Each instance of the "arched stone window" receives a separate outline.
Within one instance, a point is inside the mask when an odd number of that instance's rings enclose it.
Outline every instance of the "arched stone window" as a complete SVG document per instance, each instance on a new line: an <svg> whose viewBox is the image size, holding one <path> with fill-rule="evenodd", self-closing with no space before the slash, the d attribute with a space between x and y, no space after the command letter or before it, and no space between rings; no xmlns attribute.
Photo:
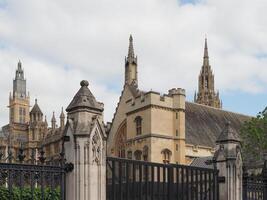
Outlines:
<svg viewBox="0 0 267 200"><path fill-rule="evenodd" d="M124 121L118 130L117 135L116 133L115 144L115 156L122 158L126 158L126 149L125 151L126 147L126 124Z"/></svg>
<svg viewBox="0 0 267 200"><path fill-rule="evenodd" d="M168 149L163 149L161 153L162 153L163 159L163 163L167 164L170 163L172 152Z"/></svg>
<svg viewBox="0 0 267 200"><path fill-rule="evenodd" d="M149 151L148 146L144 146L143 151L143 159L144 161L148 161L148 149Z"/></svg>
<svg viewBox="0 0 267 200"><path fill-rule="evenodd" d="M141 160L142 152L143 151L137 150L134 152L135 159L137 160Z"/></svg>
<svg viewBox="0 0 267 200"><path fill-rule="evenodd" d="M142 133L142 118L139 116L138 115L135 119L136 127L136 135L141 135Z"/></svg>

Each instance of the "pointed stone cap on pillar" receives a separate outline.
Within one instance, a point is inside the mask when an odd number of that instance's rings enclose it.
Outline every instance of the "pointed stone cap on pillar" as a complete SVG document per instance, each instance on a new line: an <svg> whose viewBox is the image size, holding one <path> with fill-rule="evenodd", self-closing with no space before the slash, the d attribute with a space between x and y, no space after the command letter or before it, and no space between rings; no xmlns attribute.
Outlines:
<svg viewBox="0 0 267 200"><path fill-rule="evenodd" d="M97 102L95 98L91 92L88 87L89 85L88 81L86 80L82 80L80 83L81 87L74 97L73 99L67 108L66 111L69 112L79 109L86 109L98 111L102 112L103 110L103 104L98 102Z"/></svg>
<svg viewBox="0 0 267 200"><path fill-rule="evenodd" d="M240 137L239 139L239 135L231 126L231 124L229 120L228 123L227 121L225 127L219 136L216 141L217 144L232 142L241 142Z"/></svg>

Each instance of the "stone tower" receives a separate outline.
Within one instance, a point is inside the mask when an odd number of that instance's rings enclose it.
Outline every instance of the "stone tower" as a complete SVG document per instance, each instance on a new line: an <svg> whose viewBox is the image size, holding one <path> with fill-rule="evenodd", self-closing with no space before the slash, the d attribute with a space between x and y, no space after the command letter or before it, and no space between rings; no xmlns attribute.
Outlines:
<svg viewBox="0 0 267 200"><path fill-rule="evenodd" d="M208 48L207 43L207 39L205 39L204 55L203 60L203 64L200 72L198 84L198 91L197 95L195 92L194 101L196 103L197 103L217 108L222 108L222 103L220 100L219 96L219 92L215 92L214 85L214 76L211 67L209 63Z"/></svg>
<svg viewBox="0 0 267 200"><path fill-rule="evenodd" d="M47 132L47 125L43 119L43 114L38 104L37 99L35 99L35 103L33 107L30 112L30 119L29 128L28 141L26 145L25 144L26 154L29 158L34 155L34 158L37 154L38 150L38 143L44 139L45 135Z"/></svg>
<svg viewBox="0 0 267 200"><path fill-rule="evenodd" d="M29 121L29 112L30 98L28 94L27 96L26 89L26 80L24 77L24 71L23 71L21 62L19 60L15 76L15 78L13 81L13 91L12 95L10 92L9 105L9 118L10 124L16 123L17 124L27 124Z"/></svg>
<svg viewBox="0 0 267 200"><path fill-rule="evenodd" d="M133 44L133 40L132 35L130 35L129 42L128 56L125 59L125 84L129 84L129 85L133 84L137 86L138 82L137 73L137 56L135 56L134 51Z"/></svg>

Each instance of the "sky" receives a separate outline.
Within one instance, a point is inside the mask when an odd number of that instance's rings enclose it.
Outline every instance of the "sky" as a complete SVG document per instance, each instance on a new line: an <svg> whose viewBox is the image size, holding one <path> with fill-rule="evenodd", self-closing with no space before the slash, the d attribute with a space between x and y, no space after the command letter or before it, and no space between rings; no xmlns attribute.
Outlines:
<svg viewBox="0 0 267 200"><path fill-rule="evenodd" d="M127 54L129 35L133 34L135 52L138 57L138 67L139 89L144 90L153 90L165 94L170 88L177 87L186 89L187 100L192 101L202 63L204 43L204 37L208 38L209 53L211 66L215 75L215 87L220 93L224 109L249 115L255 115L267 106L267 1L263 0L161 0L118 0L114 1L106 0L48 0L44 1L36 0L0 0L0 126L8 124L8 101L18 61L21 60L27 81L27 89L30 93L32 106L36 97L39 105L49 122L54 110L58 119L62 107L66 108L80 87L79 82L84 79L89 80L89 87L95 96L97 100L105 104L104 119L110 121L114 113L123 86L124 76L124 59Z"/></svg>

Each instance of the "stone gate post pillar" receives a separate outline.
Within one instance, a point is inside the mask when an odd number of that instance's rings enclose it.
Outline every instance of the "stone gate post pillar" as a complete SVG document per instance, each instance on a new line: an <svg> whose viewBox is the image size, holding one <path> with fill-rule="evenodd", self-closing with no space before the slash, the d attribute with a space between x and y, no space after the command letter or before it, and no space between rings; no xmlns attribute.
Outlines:
<svg viewBox="0 0 267 200"><path fill-rule="evenodd" d="M217 168L219 171L219 177L224 177L226 181L221 181L219 184L219 188L220 200L242 200L242 164L241 149L241 145L238 133L231 128L230 122L227 122L225 128L219 136L216 142L216 151L214 157L216 164Z"/></svg>
<svg viewBox="0 0 267 200"><path fill-rule="evenodd" d="M87 81L81 81L81 87L67 108L68 120L64 132L64 136L67 141L64 141L64 145L66 162L72 162L74 165L74 170L66 175L66 200L106 200L106 136L103 120L103 104L96 101L95 98L89 89Z"/></svg>

